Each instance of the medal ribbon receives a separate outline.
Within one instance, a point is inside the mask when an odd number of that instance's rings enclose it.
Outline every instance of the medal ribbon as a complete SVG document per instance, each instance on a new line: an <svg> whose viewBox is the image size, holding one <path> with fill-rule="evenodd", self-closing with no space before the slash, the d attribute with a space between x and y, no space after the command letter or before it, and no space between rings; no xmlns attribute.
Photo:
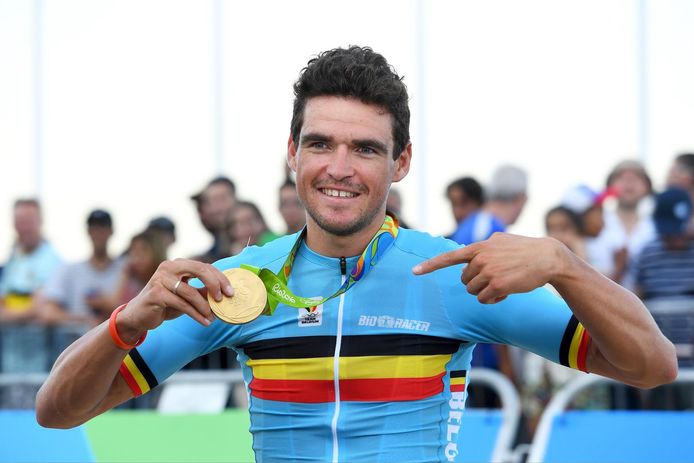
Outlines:
<svg viewBox="0 0 694 463"><path fill-rule="evenodd" d="M268 295L263 315L272 315L278 304L283 304L297 308L310 308L324 303L331 299L339 296L347 291L355 284L366 276L395 241L398 233L398 221L394 216L386 215L384 222L365 249L352 269L348 277L339 289L333 295L323 298L319 297L307 298L295 295L287 286L287 282L292 269L295 257L300 245L306 234L306 227L300 234L278 274L273 273L270 269L241 264L241 268L249 270L258 275L265 287Z"/></svg>

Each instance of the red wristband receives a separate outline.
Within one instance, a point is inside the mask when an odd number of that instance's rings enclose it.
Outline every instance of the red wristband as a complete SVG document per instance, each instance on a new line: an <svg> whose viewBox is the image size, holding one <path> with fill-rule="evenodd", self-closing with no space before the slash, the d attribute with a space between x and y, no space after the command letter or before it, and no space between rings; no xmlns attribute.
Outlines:
<svg viewBox="0 0 694 463"><path fill-rule="evenodd" d="M127 306L127 303L121 305L113 311L109 319L109 332L113 341L116 345L118 347L124 350L130 350L142 344L147 336L147 331L142 335L134 345L129 344L123 341L119 335L117 330L116 323L116 318L118 313Z"/></svg>

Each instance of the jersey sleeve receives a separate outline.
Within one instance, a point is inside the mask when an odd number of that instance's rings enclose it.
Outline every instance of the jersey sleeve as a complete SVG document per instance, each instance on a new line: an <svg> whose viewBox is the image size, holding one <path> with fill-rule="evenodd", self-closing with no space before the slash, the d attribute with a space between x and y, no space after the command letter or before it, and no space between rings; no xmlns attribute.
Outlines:
<svg viewBox="0 0 694 463"><path fill-rule="evenodd" d="M121 375L129 385L134 395L141 395L154 388L188 363L198 357L224 346L233 345L240 327L228 325L220 320L216 320L208 327L204 327L185 314L175 319L166 322L156 329L150 332L142 345L130 351L122 363L120 369Z"/></svg>
<svg viewBox="0 0 694 463"><path fill-rule="evenodd" d="M545 288L539 288L527 293L510 295L504 300L495 304L481 304L474 295L469 294L460 280L462 265L439 270L438 278L443 289L447 316L460 338L477 343L498 343L516 346L568 367L586 371L585 361L589 339L589 334L575 317L564 300Z"/></svg>

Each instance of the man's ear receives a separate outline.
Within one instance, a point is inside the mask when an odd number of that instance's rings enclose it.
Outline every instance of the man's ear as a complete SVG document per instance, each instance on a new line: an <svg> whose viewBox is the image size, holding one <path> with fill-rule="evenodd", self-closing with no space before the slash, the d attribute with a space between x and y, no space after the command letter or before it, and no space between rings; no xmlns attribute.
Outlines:
<svg viewBox="0 0 694 463"><path fill-rule="evenodd" d="M297 148L294 142L291 133L288 140L287 163L288 165L295 174L297 170L297 157L298 153Z"/></svg>
<svg viewBox="0 0 694 463"><path fill-rule="evenodd" d="M398 182L404 178L409 172L412 155L412 144L408 143L395 161L395 168L392 179L392 182Z"/></svg>

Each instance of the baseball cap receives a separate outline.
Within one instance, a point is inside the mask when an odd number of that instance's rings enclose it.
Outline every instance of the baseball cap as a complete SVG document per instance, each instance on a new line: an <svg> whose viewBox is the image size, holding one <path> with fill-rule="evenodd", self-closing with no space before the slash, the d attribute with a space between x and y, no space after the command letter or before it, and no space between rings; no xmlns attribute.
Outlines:
<svg viewBox="0 0 694 463"><path fill-rule="evenodd" d="M675 188L669 188L656 196L656 203L653 215L653 219L655 223L656 229L659 235L670 236L682 235L686 233L688 223L692 215L692 202L690 196L686 190Z"/></svg>
<svg viewBox="0 0 694 463"><path fill-rule="evenodd" d="M95 209L89 213L87 220L87 226L95 226L112 227L112 220L111 216L107 211L100 209Z"/></svg>
<svg viewBox="0 0 694 463"><path fill-rule="evenodd" d="M175 236L175 225L172 220L167 217L163 216L159 216L151 219L147 227L148 231L152 229L167 232Z"/></svg>
<svg viewBox="0 0 694 463"><path fill-rule="evenodd" d="M566 192L560 204L560 205L569 209L575 213L581 215L583 214L593 207L600 205L610 196L614 196L615 192L613 189L607 189L601 192L596 191L586 185L577 185Z"/></svg>

